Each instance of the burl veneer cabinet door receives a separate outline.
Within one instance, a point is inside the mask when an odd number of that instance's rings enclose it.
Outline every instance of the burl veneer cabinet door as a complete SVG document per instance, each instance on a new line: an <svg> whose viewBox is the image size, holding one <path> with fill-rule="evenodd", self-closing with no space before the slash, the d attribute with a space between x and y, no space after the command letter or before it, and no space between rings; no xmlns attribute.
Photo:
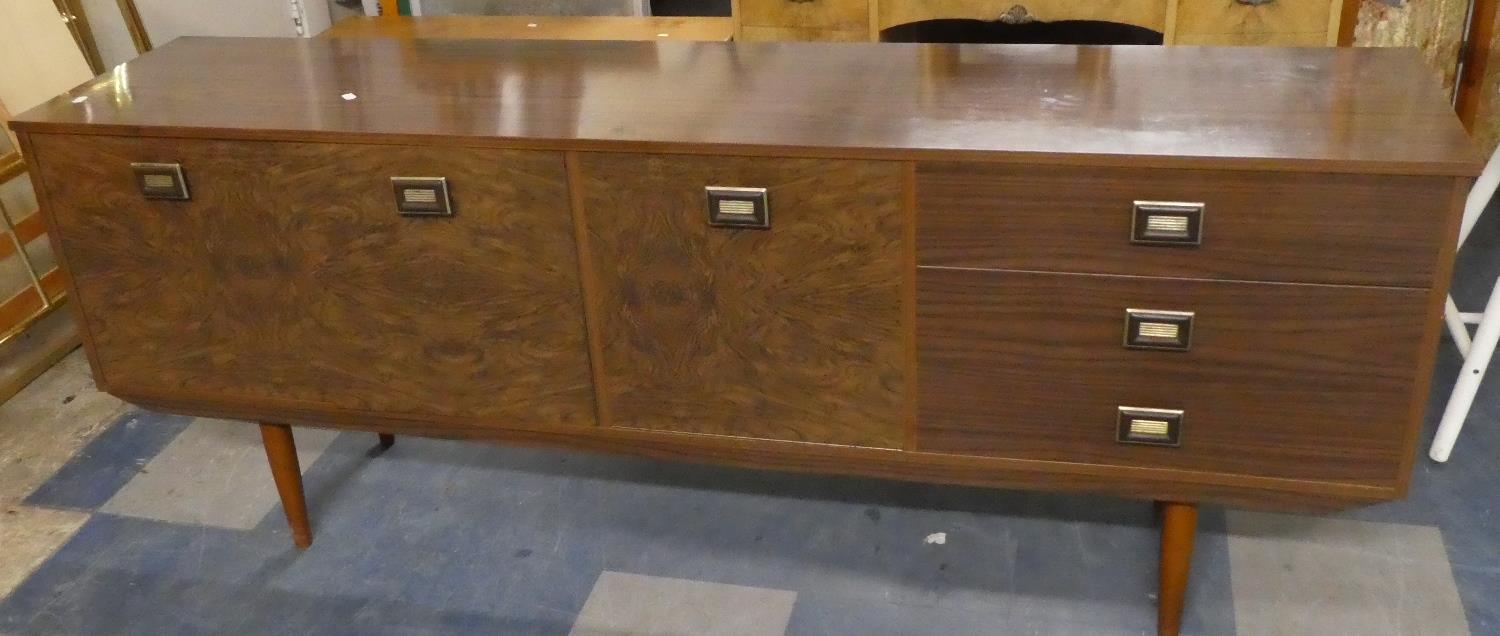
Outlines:
<svg viewBox="0 0 1500 636"><path fill-rule="evenodd" d="M593 423L593 402L564 164L559 154L454 148L212 141L40 135L33 137L57 237L71 270L103 380L116 393L242 403L461 418L465 425L534 426ZM455 213L450 217L398 216L391 178L446 177ZM190 189L188 201L147 200L134 180L131 162L180 162Z"/></svg>
<svg viewBox="0 0 1500 636"><path fill-rule="evenodd" d="M902 302L903 256L902 171L895 163L794 159L586 154L580 156L580 183L597 291L595 305L603 356L599 388L603 420L615 426L851 445L894 447L901 446L904 383ZM709 226L706 186L766 188L770 214L769 229L744 229Z"/></svg>

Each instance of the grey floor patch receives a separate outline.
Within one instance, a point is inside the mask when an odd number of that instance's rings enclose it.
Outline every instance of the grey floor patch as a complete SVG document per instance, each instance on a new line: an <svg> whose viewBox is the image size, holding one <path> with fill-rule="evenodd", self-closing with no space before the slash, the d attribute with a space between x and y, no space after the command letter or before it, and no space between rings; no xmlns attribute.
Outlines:
<svg viewBox="0 0 1500 636"><path fill-rule="evenodd" d="M190 425L101 508L101 512L168 522L197 524L232 529L253 529L278 501L262 445L258 427L251 423L200 418ZM300 464L304 471L316 460L337 435L335 431L299 428L295 434Z"/></svg>
<svg viewBox="0 0 1500 636"><path fill-rule="evenodd" d="M87 513L75 511L46 509L27 506L13 505L0 510L0 546L5 546L0 551L0 599L4 598L34 570L68 540L89 517Z"/></svg>
<svg viewBox="0 0 1500 636"><path fill-rule="evenodd" d="M96 389L90 375L86 359L81 351L75 351L0 407L0 505L18 502L47 480L81 448L108 426L126 406L123 402Z"/></svg>
<svg viewBox="0 0 1500 636"><path fill-rule="evenodd" d="M1228 513L1229 548L1237 630L1238 636L1326 634L1359 634L1365 636L1435 634L1458 636L1470 633L1439 528L1435 527L1305 516L1233 511Z"/></svg>
<svg viewBox="0 0 1500 636"><path fill-rule="evenodd" d="M571 632L573 636L780 636L785 633L797 595L789 591L605 571L600 575Z"/></svg>

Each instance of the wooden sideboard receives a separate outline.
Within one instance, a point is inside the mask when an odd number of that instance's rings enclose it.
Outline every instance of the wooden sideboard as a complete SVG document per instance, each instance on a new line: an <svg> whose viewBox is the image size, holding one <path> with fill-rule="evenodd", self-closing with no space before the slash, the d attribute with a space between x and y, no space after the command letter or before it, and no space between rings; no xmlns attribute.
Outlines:
<svg viewBox="0 0 1500 636"><path fill-rule="evenodd" d="M34 174L53 242L65 265L97 384L119 397L160 410L258 421L297 544L311 542L289 423L430 436L500 440L764 468L1031 489L1099 492L1159 501L1163 520L1161 633L1177 632L1198 503L1321 510L1401 498L1409 484L1462 202L1479 165L1439 86L1410 50L422 40L419 46L382 39L181 39L30 111L14 122Z"/></svg>
<svg viewBox="0 0 1500 636"><path fill-rule="evenodd" d="M947 18L960 18L1025 23L1033 21L1093 20L1133 25L1160 32L1166 44L1221 45L1330 46L1338 43L1342 24L1351 19L1358 0L732 0L738 39L749 41L807 40L828 41L877 41L882 30L918 21Z"/></svg>

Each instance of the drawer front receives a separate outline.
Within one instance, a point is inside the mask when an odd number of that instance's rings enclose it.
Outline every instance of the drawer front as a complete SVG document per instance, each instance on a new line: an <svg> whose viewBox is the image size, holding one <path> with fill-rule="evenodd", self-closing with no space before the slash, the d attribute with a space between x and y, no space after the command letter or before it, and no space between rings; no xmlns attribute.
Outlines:
<svg viewBox="0 0 1500 636"><path fill-rule="evenodd" d="M1305 47L1330 46L1336 43L1337 32L1313 31L1309 32L1246 32L1179 34L1172 44L1179 45L1206 46L1262 46Z"/></svg>
<svg viewBox="0 0 1500 636"><path fill-rule="evenodd" d="M1303 43L1313 45L1330 44L1331 23L1339 15L1337 3L1324 0L1279 0L1258 4L1249 4L1236 0L1195 0L1179 4L1175 33L1178 44L1225 44L1261 42L1268 44L1282 44Z"/></svg>
<svg viewBox="0 0 1500 636"><path fill-rule="evenodd" d="M1428 177L1013 166L998 164L918 164L918 258L921 265L1177 277L1429 287L1442 243L1452 239L1442 235L1455 184L1450 178ZM1192 247L1132 243L1133 204L1138 201L1203 203L1202 241Z"/></svg>
<svg viewBox="0 0 1500 636"><path fill-rule="evenodd" d="M869 40L866 30L840 30L819 28L775 27L743 25L741 29L743 40L749 42L770 42L777 41L858 42Z"/></svg>
<svg viewBox="0 0 1500 636"><path fill-rule="evenodd" d="M1070 20L1085 20L1104 21L1141 26L1160 32L1165 31L1169 0L1032 0L1000 2L978 2L974 0L902 0L879 2L878 7L881 29L922 20L956 18L995 20L1008 13L1027 16L1038 21L1051 22Z"/></svg>
<svg viewBox="0 0 1500 636"><path fill-rule="evenodd" d="M743 25L830 29L867 31L869 24L869 0L739 0L739 19Z"/></svg>
<svg viewBox="0 0 1500 636"><path fill-rule="evenodd" d="M291 400L313 408L372 410L390 414L465 416L514 427L593 423L594 408L564 165L558 154L446 148L144 139L37 135L33 137L52 216L104 378L112 390L202 399ZM130 167L133 162L179 162L187 180L189 201L144 199ZM392 177L444 177L451 188L452 217L430 216L440 197L413 196L419 216L398 215Z"/></svg>
<svg viewBox="0 0 1500 636"><path fill-rule="evenodd" d="M590 244L592 271L597 280L596 322L602 349L601 410L613 426L894 448L902 443L903 388L905 384L901 282L906 273L902 265L901 164L885 162L605 154L580 154L580 188ZM768 229L709 226L706 187L765 188L769 211Z"/></svg>
<svg viewBox="0 0 1500 636"><path fill-rule="evenodd" d="M924 268L918 274L919 449L927 451L1142 467L1154 467L1389 486L1397 481L1410 416L1427 293L1419 290L1175 280ZM1186 352L1127 348L1123 340L1127 308L1192 312L1191 345ZM1120 406L1184 412L1177 440L1153 440L1151 426L1142 427L1146 441L1176 441L1176 446L1117 442Z"/></svg>

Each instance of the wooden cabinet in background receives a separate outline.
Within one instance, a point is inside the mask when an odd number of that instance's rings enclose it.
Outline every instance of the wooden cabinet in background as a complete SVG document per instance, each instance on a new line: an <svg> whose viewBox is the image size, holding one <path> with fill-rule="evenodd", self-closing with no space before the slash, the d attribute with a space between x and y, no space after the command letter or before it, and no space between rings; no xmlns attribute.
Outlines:
<svg viewBox="0 0 1500 636"><path fill-rule="evenodd" d="M1275 0L1268 2L1248 2L1241 0L734 0L734 13L740 40L774 40L875 41L883 29L918 21L947 18L990 20L1004 19L1011 22L1081 20L1104 21L1138 26L1162 33L1165 44L1206 45L1324 46L1336 44L1344 6L1359 0Z"/></svg>

